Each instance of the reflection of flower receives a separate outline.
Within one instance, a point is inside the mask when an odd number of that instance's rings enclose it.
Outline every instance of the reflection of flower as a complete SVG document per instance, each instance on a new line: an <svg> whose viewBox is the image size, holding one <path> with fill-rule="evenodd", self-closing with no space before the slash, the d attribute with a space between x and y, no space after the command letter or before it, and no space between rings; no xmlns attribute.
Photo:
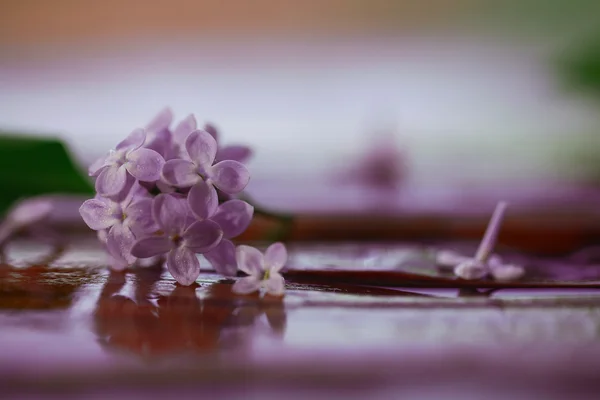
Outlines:
<svg viewBox="0 0 600 400"><path fill-rule="evenodd" d="M524 273L523 267L516 265L503 263L502 259L497 254L492 254L507 205L505 202L500 202L497 206L487 228L476 254L473 258L464 256L454 252L445 250L437 253L436 260L438 265L446 267L454 267L454 272L458 277L469 280L480 279L491 273L495 280L503 281L507 281L519 279Z"/></svg>
<svg viewBox="0 0 600 400"><path fill-rule="evenodd" d="M198 290L198 286L177 286L169 293L163 293L164 286L159 284L161 271L157 268L135 269L133 283L134 287L133 296L129 297L120 294L126 283L125 275L121 273L111 273L99 297L94 315L95 329L101 343L108 348L130 351L147 356L178 353L191 350L198 352L215 351L224 347L234 350L244 344L256 333L245 328L254 324L262 313L266 314L270 325L275 332L283 333L285 326L285 313L282 301L275 299L268 301L250 297L241 299L231 293L231 284L216 282L204 289ZM226 341L223 336L223 331L227 332ZM248 317L250 310L254 316Z"/></svg>

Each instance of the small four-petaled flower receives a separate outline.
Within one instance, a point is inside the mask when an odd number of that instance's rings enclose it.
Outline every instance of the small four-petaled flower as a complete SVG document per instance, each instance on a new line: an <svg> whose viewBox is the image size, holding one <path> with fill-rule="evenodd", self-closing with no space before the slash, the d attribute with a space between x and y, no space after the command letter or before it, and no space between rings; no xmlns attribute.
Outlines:
<svg viewBox="0 0 600 400"><path fill-rule="evenodd" d="M241 245L236 248L236 259L240 270L249 275L240 279L233 285L233 292L240 294L248 294L257 291L276 296L283 296L285 289L284 279L280 273L287 261L287 251L283 244L278 242L273 244L266 249L264 255L257 249L251 246Z"/></svg>

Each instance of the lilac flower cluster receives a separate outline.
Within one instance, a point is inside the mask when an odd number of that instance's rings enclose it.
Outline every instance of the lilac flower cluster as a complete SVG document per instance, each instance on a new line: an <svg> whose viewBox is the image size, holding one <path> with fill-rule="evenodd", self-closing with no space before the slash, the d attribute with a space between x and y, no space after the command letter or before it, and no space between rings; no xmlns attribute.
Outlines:
<svg viewBox="0 0 600 400"><path fill-rule="evenodd" d="M196 254L203 254L217 272L228 277L237 273L236 249L231 239L242 233L250 224L254 210L250 204L233 197L244 189L249 182L250 174L244 163L251 154L250 149L243 146L220 146L216 129L210 125L198 130L196 120L192 114L171 130L173 115L170 109L165 109L144 129L136 129L113 150L92 165L88 171L95 179L96 197L84 202L80 209L81 217L91 229L96 230L110 257L114 269L122 269L143 259L155 257L165 257L168 270L181 285L191 285L200 274L200 264Z"/></svg>

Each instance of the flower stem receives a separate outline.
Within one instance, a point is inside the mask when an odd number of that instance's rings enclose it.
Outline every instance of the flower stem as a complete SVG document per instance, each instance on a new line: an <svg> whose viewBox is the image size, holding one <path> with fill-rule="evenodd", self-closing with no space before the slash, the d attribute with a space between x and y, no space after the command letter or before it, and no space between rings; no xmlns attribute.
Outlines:
<svg viewBox="0 0 600 400"><path fill-rule="evenodd" d="M485 232L484 236L476 253L475 258L477 261L486 262L493 251L497 240L498 235L508 203L504 201L500 201L497 205Z"/></svg>

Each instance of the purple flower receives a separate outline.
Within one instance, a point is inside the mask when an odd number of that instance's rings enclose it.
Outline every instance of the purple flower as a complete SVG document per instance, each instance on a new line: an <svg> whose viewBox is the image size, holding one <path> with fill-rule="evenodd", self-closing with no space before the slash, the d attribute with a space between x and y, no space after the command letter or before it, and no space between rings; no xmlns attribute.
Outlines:
<svg viewBox="0 0 600 400"><path fill-rule="evenodd" d="M252 154L251 148L241 145L237 145L221 146L219 142L219 135L218 131L214 125L210 124L205 124L204 130L210 134L214 138L218 145L218 149L216 157L216 162L227 160L232 160L244 163L248 161Z"/></svg>
<svg viewBox="0 0 600 400"><path fill-rule="evenodd" d="M173 142L175 155L176 153L179 158L187 158L188 156L185 146L186 140L189 135L193 132L197 130L197 122L195 116L192 114L190 114L177 125L173 132Z"/></svg>
<svg viewBox="0 0 600 400"><path fill-rule="evenodd" d="M241 200L236 199L227 201L218 206L218 196L214 187L201 180L191 188L188 194L188 205L193 214L200 220L210 219L218 224L223 232L223 240L212 250L204 254L205 258L208 260L218 273L227 276L234 276L237 271L237 263L235 259L235 246L229 239L234 238L246 230L252 219L254 208L249 204Z"/></svg>
<svg viewBox="0 0 600 400"><path fill-rule="evenodd" d="M285 290L284 279L279 272L283 267L287 261L287 251L283 244L278 242L273 244L266 249L264 255L254 247L242 245L237 247L236 254L236 259L240 270L248 274L248 276L240 279L233 285L233 292L241 294L248 294L257 291L262 291L277 296L282 296Z"/></svg>
<svg viewBox="0 0 600 400"><path fill-rule="evenodd" d="M53 210L53 205L49 198L42 197L32 198L21 201L11 208L7 213L7 215L0 225L0 247L6 243L14 234L23 229L31 226L41 224L49 215Z"/></svg>
<svg viewBox="0 0 600 400"><path fill-rule="evenodd" d="M167 268L176 281L183 285L190 285L196 280L200 273L200 263L195 253L206 253L218 245L221 240L223 233L218 224L210 220L196 220L192 214L185 196L174 194L160 194L154 200L152 206L152 213L160 229L160 234L141 239L136 242L131 250L132 255L139 258L147 258L167 253ZM199 205L195 208L199 210L203 207Z"/></svg>
<svg viewBox="0 0 600 400"><path fill-rule="evenodd" d="M176 155L173 150L172 134L169 128L173 120L173 113L171 109L167 107L160 111L147 125L145 129L147 134L146 139L144 143L144 147L155 151L161 155L165 159L170 159L175 157Z"/></svg>
<svg viewBox="0 0 600 400"><path fill-rule="evenodd" d="M97 176L95 188L98 194L104 197L110 197L118 195L123 191L126 186L129 174L137 180L151 182L160 179L160 173L165 162L162 156L154 150L142 147L146 139L146 132L142 129L136 129L123 141L117 145L116 149L110 151L106 157L100 159L90 167L89 172L91 176Z"/></svg>
<svg viewBox="0 0 600 400"><path fill-rule="evenodd" d="M100 233L100 237L104 237L107 250L112 257L128 265L136 261L130 252L136 239L145 235L150 234L158 230L158 225L154 222L151 212L152 199L148 197L148 192L136 182L123 200L119 202L110 199L99 197L85 201L81 206L79 211L84 221L91 229L106 233Z"/></svg>
<svg viewBox="0 0 600 400"><path fill-rule="evenodd" d="M480 279L490 274L495 279L501 281L518 280L524 273L524 267L511 264L504 264L498 255L492 254L507 206L507 202L499 202L496 207L476 254L473 258L464 256L450 251L441 251L437 253L436 260L438 265L446 267L454 267L454 271L455 275L462 279L471 280Z"/></svg>
<svg viewBox="0 0 600 400"><path fill-rule="evenodd" d="M162 175L165 181L174 186L183 188L190 187L201 181L209 182L219 189L228 194L238 193L244 189L250 178L249 172L242 163L232 160L225 160L214 164L218 147L214 138L207 131L197 130L188 135L185 144L188 159L173 159L166 162L163 168Z"/></svg>
<svg viewBox="0 0 600 400"><path fill-rule="evenodd" d="M215 214L210 218L218 224L223 231L223 239L217 247L204 255L216 271L218 273L225 276L235 276L237 271L236 251L233 243L230 239L239 235L247 229L251 222L253 215L254 208L249 204L241 200L234 199L225 202L219 206Z"/></svg>

